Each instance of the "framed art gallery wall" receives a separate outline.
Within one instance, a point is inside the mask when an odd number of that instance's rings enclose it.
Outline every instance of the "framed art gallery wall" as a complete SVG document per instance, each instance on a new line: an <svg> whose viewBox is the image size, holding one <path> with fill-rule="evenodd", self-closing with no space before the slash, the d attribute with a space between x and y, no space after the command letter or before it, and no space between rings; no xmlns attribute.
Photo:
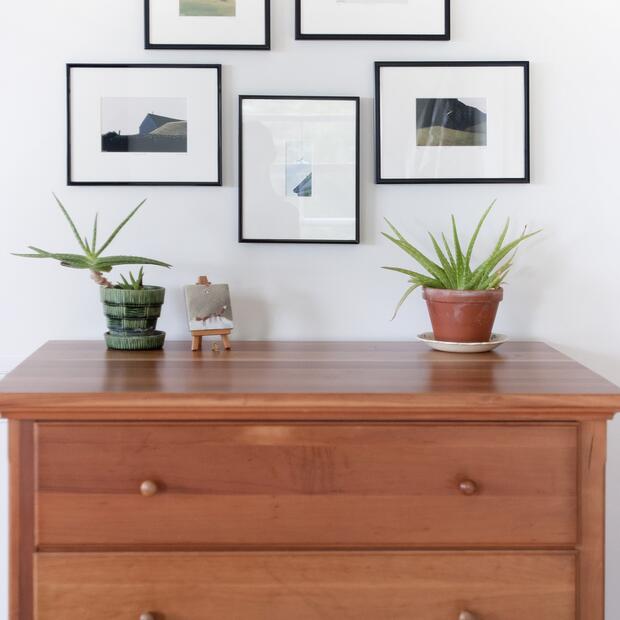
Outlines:
<svg viewBox="0 0 620 620"><path fill-rule="evenodd" d="M210 0L206 4L195 0L144 0L144 25L145 45L146 49L180 49L191 50L206 49L268 50L270 46L271 21L270 8L270 0Z"/></svg>
<svg viewBox="0 0 620 620"><path fill-rule="evenodd" d="M221 101L221 65L125 64L68 64L67 69L67 176L69 185L220 185L222 174Z"/></svg>
<svg viewBox="0 0 620 620"><path fill-rule="evenodd" d="M359 120L360 98L269 96L260 95L242 96L239 103L239 242L333 243L358 244L360 235L359 196L360 171Z"/></svg>
<svg viewBox="0 0 620 620"><path fill-rule="evenodd" d="M378 183L528 183L530 179L530 152L529 61L459 61L419 62L375 62L376 179Z"/></svg>
<svg viewBox="0 0 620 620"><path fill-rule="evenodd" d="M205 272L213 282L229 283L233 299L235 339L312 340L409 340L428 327L427 310L415 294L394 321L389 321L403 289L401 276L380 270L382 265L407 265L406 256L380 236L386 217L423 250L433 253L427 231L444 232L452 213L467 234L493 199L498 201L486 231L498 237L506 217L511 217L513 235L526 226L545 229L516 261L496 329L517 338L547 340L615 381L620 381L619 324L620 288L608 283L617 281L617 232L620 227L620 196L616 136L620 135L620 115L607 113L607 103L620 100L620 81L616 79L620 45L617 35L620 5L612 2L492 2L480 0L453 1L451 41L383 41L295 40L295 2L272 0L271 51L215 50L144 50L143 2L120 0L97 3L67 0L60 2L4 2L0 30L0 60L3 70L2 114L0 264L3 285L20 303L0 303L0 357L23 358L48 339L100 339L105 329L96 287L83 274L42 261L35 264L10 256L32 243L54 251L72 251L74 240L50 193L54 190L83 230L89 231L97 211L102 237L145 197L148 202L115 242L116 253L159 257L175 267L169 270L146 267L146 282L167 287L166 304L159 325L172 341L189 338L183 288ZM375 185L374 63L394 61L525 60L531 62L531 184ZM222 64L222 187L66 187L65 64L72 63ZM238 244L238 98L239 94L360 97L360 217L362 224L359 245ZM609 488L608 577L608 617L620 618L620 495L618 486ZM620 420L614 421L609 454L612 480L620 477ZM593 322L592 308L603 289L608 297ZM70 303L54 303L60 291L70 291ZM492 248L482 241L477 259ZM610 327L601 337L600 324Z"/></svg>
<svg viewBox="0 0 620 620"><path fill-rule="evenodd" d="M451 28L451 0L418 0L414 2L403 0L296 0L296 39L316 40L449 40Z"/></svg>

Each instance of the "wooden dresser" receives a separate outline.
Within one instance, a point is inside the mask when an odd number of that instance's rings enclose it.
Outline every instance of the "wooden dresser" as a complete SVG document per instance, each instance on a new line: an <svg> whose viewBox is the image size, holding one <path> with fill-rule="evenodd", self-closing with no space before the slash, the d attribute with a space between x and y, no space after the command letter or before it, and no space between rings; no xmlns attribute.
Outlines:
<svg viewBox="0 0 620 620"><path fill-rule="evenodd" d="M0 383L0 412L9 419L11 472L11 620L572 620L604 620L604 487L607 422L620 407L620 390L543 344L513 343L490 354L463 356L430 352L417 344L327 343L235 343L233 352L191 352L189 343L168 343L164 352L107 352L101 342L50 342Z"/></svg>

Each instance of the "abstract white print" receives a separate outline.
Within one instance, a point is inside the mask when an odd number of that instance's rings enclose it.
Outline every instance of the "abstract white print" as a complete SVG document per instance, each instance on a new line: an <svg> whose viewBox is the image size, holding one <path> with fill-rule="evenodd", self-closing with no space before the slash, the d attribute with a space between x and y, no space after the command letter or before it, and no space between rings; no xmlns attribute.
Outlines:
<svg viewBox="0 0 620 620"><path fill-rule="evenodd" d="M310 198L313 194L313 175L312 160L313 158L311 145L306 144L302 141L292 141L286 143L286 165L285 184L286 182L285 194L287 197L300 198Z"/></svg>

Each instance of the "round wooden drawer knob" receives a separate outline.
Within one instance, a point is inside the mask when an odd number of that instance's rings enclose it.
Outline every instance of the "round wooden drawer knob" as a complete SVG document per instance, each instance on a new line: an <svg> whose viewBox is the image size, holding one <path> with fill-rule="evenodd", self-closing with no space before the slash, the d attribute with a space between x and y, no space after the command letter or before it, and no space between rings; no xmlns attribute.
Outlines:
<svg viewBox="0 0 620 620"><path fill-rule="evenodd" d="M471 612L467 611L462 611L459 616L457 620L479 620L479 619L476 615Z"/></svg>
<svg viewBox="0 0 620 620"><path fill-rule="evenodd" d="M155 615L149 612L148 612L140 615L139 620L156 620L155 617Z"/></svg>
<svg viewBox="0 0 620 620"><path fill-rule="evenodd" d="M156 483L150 480L145 480L140 486L140 490L141 494L145 497L150 497L158 493L158 487ZM142 616L140 620L150 620L150 619Z"/></svg>
<svg viewBox="0 0 620 620"><path fill-rule="evenodd" d="M470 480L464 480L459 483L459 489L463 495L470 496L475 495L478 491L478 486L474 481ZM470 617L463 617L458 620L476 620L473 616ZM468 611L464 613L469 613Z"/></svg>

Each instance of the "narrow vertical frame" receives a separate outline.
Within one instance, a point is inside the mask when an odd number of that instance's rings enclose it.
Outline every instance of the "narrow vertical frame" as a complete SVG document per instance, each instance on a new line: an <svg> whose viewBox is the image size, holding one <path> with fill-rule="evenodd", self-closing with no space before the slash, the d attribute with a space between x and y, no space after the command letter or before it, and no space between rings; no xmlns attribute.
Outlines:
<svg viewBox="0 0 620 620"><path fill-rule="evenodd" d="M311 244L356 245L360 243L361 234L360 215L361 153L361 118L361 97L315 96L255 95L239 95L239 101L238 120L239 124L238 141L239 200L238 205L238 243L301 244ZM325 240L283 239L257 239L245 238L243 230L243 189L244 185L243 164L243 101L252 99L265 100L317 100L354 101L356 105L356 151L355 174L355 238L350 240Z"/></svg>

